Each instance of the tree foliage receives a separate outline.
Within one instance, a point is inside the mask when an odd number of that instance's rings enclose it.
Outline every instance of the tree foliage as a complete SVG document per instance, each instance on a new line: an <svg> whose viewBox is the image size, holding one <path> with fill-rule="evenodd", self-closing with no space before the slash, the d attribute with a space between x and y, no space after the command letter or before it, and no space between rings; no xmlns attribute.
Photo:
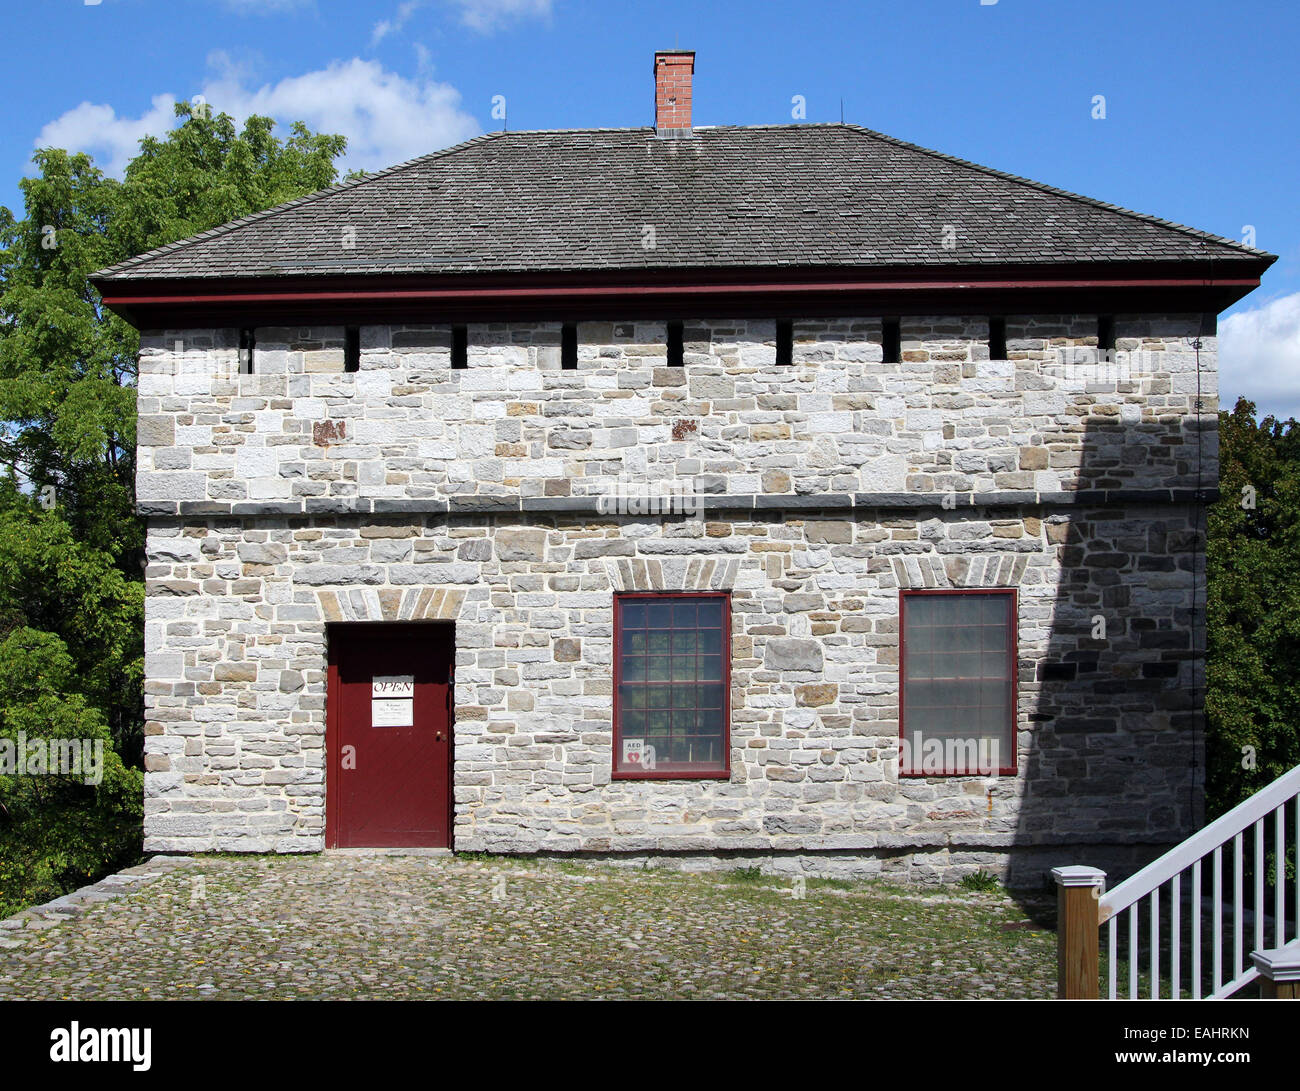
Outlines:
<svg viewBox="0 0 1300 1091"><path fill-rule="evenodd" d="M0 776L0 912L51 895L138 852L143 711L142 683L143 523L136 514L134 494L137 332L105 308L88 278L98 269L333 184L346 139L293 124L287 139L276 138L273 119L251 116L240 130L229 116L176 104L177 126L162 138L147 137L120 181L104 175L87 155L46 147L33 155L37 173L22 180L23 217L0 206L0 446L0 571L0 738L102 738L113 756L98 787L46 775Z"/></svg>
<svg viewBox="0 0 1300 1091"><path fill-rule="evenodd" d="M1220 498L1209 511L1207 541L1207 814L1222 813L1300 762L1300 426L1293 420L1282 423L1270 416L1257 423L1255 405L1240 398L1232 412L1220 412Z"/></svg>
<svg viewBox="0 0 1300 1091"><path fill-rule="evenodd" d="M138 849L142 798L142 773L124 763L101 713L78 687L74 657L57 635L24 626L12 630L0 644L0 746L9 745L0 769L0 917L9 914L31 901L53 898L108 868L131 863ZM53 756L66 740L77 755L75 764L57 768ZM30 755L33 750L41 755L39 763Z"/></svg>

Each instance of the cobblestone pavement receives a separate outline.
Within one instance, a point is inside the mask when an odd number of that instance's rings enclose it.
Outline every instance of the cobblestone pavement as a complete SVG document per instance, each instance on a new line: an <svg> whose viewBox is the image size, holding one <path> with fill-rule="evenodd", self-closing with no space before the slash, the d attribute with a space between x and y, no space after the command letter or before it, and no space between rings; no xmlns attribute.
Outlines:
<svg viewBox="0 0 1300 1091"><path fill-rule="evenodd" d="M0 999L341 998L811 998L1050 997L1055 986L1055 936L1028 923L1024 909L1002 893L976 893L957 887L915 892L874 882L809 881L800 899L788 878L756 877L752 871L686 873L577 862L454 857L328 854L308 857L158 858L76 895L0 923Z"/></svg>

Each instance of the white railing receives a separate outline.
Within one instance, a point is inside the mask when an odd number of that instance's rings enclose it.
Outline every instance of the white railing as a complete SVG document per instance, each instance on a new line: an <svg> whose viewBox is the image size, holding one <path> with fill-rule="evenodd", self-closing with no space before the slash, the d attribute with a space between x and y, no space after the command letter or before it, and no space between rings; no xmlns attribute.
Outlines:
<svg viewBox="0 0 1300 1091"><path fill-rule="evenodd" d="M1128 997L1138 998L1143 959L1141 927L1144 918L1147 929L1146 956L1149 996L1224 998L1259 976L1249 952L1265 948L1269 911L1266 901L1266 845L1271 827L1273 890L1271 914L1274 947L1279 948L1300 937L1300 765L1100 897L1098 923L1107 929L1105 966L1109 999L1117 998L1122 933L1126 933ZM1253 829L1252 899L1248 910L1245 895L1244 839ZM1293 869L1290 927L1288 931L1287 860ZM1225 850L1231 853L1231 889L1225 893ZM1287 807L1294 813L1292 835L1288 846ZM1183 932L1183 912L1190 918L1190 933Z"/></svg>

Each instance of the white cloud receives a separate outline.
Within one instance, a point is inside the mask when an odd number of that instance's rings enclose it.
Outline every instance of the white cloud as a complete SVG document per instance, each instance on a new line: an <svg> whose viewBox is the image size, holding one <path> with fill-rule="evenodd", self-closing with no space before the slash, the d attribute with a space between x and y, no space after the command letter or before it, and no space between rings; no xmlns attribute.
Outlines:
<svg viewBox="0 0 1300 1091"><path fill-rule="evenodd" d="M1230 410L1239 394L1256 403L1260 417L1272 414L1282 420L1292 415L1300 420L1300 291L1271 300L1259 307L1231 315L1219 322L1219 382L1221 407Z"/></svg>
<svg viewBox="0 0 1300 1091"><path fill-rule="evenodd" d="M341 174L350 169L379 169L458 142L480 133L479 123L462 108L460 94L452 85L423 78L410 81L375 62L357 58L259 87L251 86L247 71L233 66L223 54L215 53L208 60L214 70L200 90L214 112L227 112L240 123L252 113L273 117L284 126L300 119L316 132L341 133L348 138L348 153L339 162ZM120 177L127 163L138 151L138 139L147 134L162 135L174 125L171 94L155 95L151 109L138 118L118 117L111 105L83 103L44 126L36 142L37 146L54 146L92 153L106 171Z"/></svg>
<svg viewBox="0 0 1300 1091"><path fill-rule="evenodd" d="M393 18L382 20L376 24L372 30L371 47L376 46L388 35L400 31L409 20L416 10L423 6L424 0L408 0L400 4Z"/></svg>
<svg viewBox="0 0 1300 1091"><path fill-rule="evenodd" d="M482 33L488 33L514 22L533 17L549 18L552 12L552 0L449 0L452 6L459 9L461 24Z"/></svg>
<svg viewBox="0 0 1300 1091"><path fill-rule="evenodd" d="M174 124L174 94L163 93L153 96L150 109L137 118L119 117L111 105L83 102L43 127L35 141L35 147L53 147L92 153L99 167L111 175L121 177L127 163L139 150L139 140L147 135L161 135Z"/></svg>

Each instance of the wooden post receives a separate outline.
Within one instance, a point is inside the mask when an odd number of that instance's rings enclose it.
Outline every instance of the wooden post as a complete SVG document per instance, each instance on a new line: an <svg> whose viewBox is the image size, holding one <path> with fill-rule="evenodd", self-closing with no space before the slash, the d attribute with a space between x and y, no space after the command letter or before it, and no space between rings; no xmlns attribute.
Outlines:
<svg viewBox="0 0 1300 1091"><path fill-rule="evenodd" d="M1097 999L1099 995L1099 901L1104 885L1105 871L1078 865L1051 869L1058 888L1058 999Z"/></svg>
<svg viewBox="0 0 1300 1091"><path fill-rule="evenodd" d="M1262 998L1281 999L1300 999L1300 942L1293 942L1286 947L1252 952L1251 957L1260 975Z"/></svg>

